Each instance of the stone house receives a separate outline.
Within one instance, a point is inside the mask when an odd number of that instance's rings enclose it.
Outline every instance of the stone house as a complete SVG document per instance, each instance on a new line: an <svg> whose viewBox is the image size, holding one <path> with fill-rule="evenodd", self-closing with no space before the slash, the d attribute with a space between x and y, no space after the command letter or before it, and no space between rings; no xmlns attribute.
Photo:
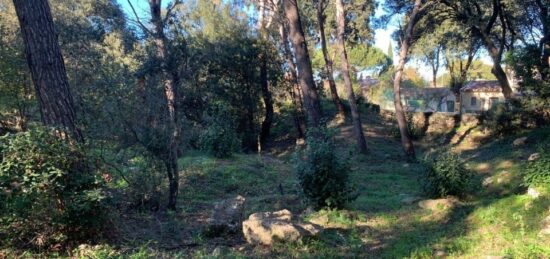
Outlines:
<svg viewBox="0 0 550 259"><path fill-rule="evenodd" d="M505 98L502 92L501 86L498 81L494 80L478 80L469 82L460 90L461 100L461 113L478 113L489 110L492 107L499 103L505 102Z"/></svg>

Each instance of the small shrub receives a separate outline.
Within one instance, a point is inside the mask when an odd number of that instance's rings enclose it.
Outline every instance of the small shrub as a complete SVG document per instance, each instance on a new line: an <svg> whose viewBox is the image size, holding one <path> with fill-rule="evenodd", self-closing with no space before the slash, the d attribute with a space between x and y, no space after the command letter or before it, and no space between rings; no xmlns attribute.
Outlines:
<svg viewBox="0 0 550 259"><path fill-rule="evenodd" d="M539 187L546 187L550 186L550 146L548 143L547 145L539 147L538 151L540 155L539 159L528 163L524 177L524 185L528 186Z"/></svg>
<svg viewBox="0 0 550 259"><path fill-rule="evenodd" d="M519 115L519 110L515 109L510 105L505 103L499 103L492 107L492 108L482 115L482 119L484 126L492 131L496 135L500 136L510 134L520 126Z"/></svg>
<svg viewBox="0 0 550 259"><path fill-rule="evenodd" d="M470 171L465 168L463 160L461 160L459 156L449 151L447 151L438 155L431 161L427 161L427 172L424 187L425 190L428 194L439 197L443 197L450 195L463 196L470 180L473 175Z"/></svg>
<svg viewBox="0 0 550 259"><path fill-rule="evenodd" d="M11 245L19 247L48 248L99 236L105 217L105 201L106 197L102 189L103 180L91 171L91 164L82 150L58 138L45 129L40 128L16 134L10 134L0 138L0 236L5 237L0 241L0 245Z"/></svg>
<svg viewBox="0 0 550 259"><path fill-rule="evenodd" d="M347 203L352 201L356 198L355 189L350 185L349 178L349 174L350 168L347 160L336 155L332 135L325 130L315 129L311 129L307 135L307 146L305 151L298 152L295 158L295 168L304 194L311 204L318 208L328 207L329 208L341 208Z"/></svg>
<svg viewBox="0 0 550 259"><path fill-rule="evenodd" d="M220 158L230 157L234 152L238 151L241 143L239 136L236 132L233 113L227 105L221 104L216 104L210 109L209 114L205 114L206 121L208 126L201 136L200 139L200 143L201 149L208 152L214 156Z"/></svg>

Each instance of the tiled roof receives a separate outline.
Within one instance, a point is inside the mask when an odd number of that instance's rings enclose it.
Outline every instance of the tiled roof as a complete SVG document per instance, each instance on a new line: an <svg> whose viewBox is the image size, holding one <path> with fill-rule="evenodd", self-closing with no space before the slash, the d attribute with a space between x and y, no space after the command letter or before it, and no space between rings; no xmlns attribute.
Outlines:
<svg viewBox="0 0 550 259"><path fill-rule="evenodd" d="M501 86L497 80L476 80L478 81L473 81L469 82L463 87L461 88L461 92L501 92L502 90Z"/></svg>

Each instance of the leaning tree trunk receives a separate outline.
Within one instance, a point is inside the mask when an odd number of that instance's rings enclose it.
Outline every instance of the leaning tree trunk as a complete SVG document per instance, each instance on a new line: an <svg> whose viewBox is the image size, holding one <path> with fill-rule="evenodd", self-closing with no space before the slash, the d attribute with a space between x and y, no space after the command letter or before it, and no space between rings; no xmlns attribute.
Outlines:
<svg viewBox="0 0 550 259"><path fill-rule="evenodd" d="M409 131L401 99L400 88L404 68L407 58L413 33L414 25L416 21L420 6L422 0L416 0L408 23L406 29L403 39L401 39L400 60L396 68L396 72L394 80L394 98L395 112L400 132L402 145L404 151L407 158L411 160L415 159L415 151Z"/></svg>
<svg viewBox="0 0 550 259"><path fill-rule="evenodd" d="M306 125L304 116L303 111L303 105L300 91L300 87L298 83L296 71L296 67L292 53L288 45L288 33L284 23L282 21L279 28L279 34L280 32L282 46L285 58L290 71L289 75L290 75L291 90L290 93L292 101L294 107L293 114L294 123L298 134L298 139L302 139L305 137Z"/></svg>
<svg viewBox="0 0 550 259"><path fill-rule="evenodd" d="M325 20L324 9L324 0L318 0L317 7L317 18L319 25L319 29L320 43L325 63L325 72L327 75L327 80L329 84L330 91L332 100L338 111L338 115L343 118L345 118L345 111L344 106L341 100L338 95L336 86L333 74L333 62L330 58L327 48L325 33L324 24Z"/></svg>
<svg viewBox="0 0 550 259"><path fill-rule="evenodd" d="M361 153L367 153L367 146L364 135L361 121L360 116L357 105L355 96L353 90L349 72L349 65L346 52L345 45L345 20L344 5L342 0L335 0L336 8L337 32L337 38L340 56L342 67L342 73L350 107L353 123L354 132L356 139L358 147Z"/></svg>
<svg viewBox="0 0 550 259"><path fill-rule="evenodd" d="M513 92L508 80L507 76L504 70L501 65L503 50L504 46L499 47L502 49L498 48L490 37L480 29L474 27L474 32L481 36L482 41L484 45L488 51L491 58L493 62L493 66L491 71L498 81L502 89L502 93L506 99L510 99Z"/></svg>
<svg viewBox="0 0 550 259"><path fill-rule="evenodd" d="M294 49L298 75L298 81L303 95L304 103L308 116L307 120L310 127L317 127L321 125L321 115L322 117L320 101L314 81L311 62L300 19L297 0L283 0L284 9L285 15L288 21L289 29L289 37Z"/></svg>
<svg viewBox="0 0 550 259"><path fill-rule="evenodd" d="M154 37L154 41L156 48L156 57L160 63L161 68L165 94L168 119L167 127L169 134L169 140L167 144L167 153L165 158L165 162L169 184L169 198L167 207L172 210L176 209L178 191L179 187L179 175L177 162L178 156L178 143L180 135L180 130L178 125L176 103L177 94L176 83L178 80L177 74L168 67L168 61L167 39L164 33L164 24L161 15L161 0L149 0L151 15L151 21L155 27Z"/></svg>
<svg viewBox="0 0 550 259"><path fill-rule="evenodd" d="M46 126L51 126L56 127L72 137L79 142L83 142L83 137L80 130L76 127L76 118L73 99L70 90L66 71L63 58L60 49L50 9L47 0L38 0L34 1L22 0L13 0L19 22L25 46L25 51L37 97L39 101L40 110L42 121Z"/></svg>

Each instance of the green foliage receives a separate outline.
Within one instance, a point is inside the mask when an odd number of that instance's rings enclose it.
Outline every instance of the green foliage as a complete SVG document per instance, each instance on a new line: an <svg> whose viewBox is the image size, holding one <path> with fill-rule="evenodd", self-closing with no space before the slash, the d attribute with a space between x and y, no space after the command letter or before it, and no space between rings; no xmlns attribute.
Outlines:
<svg viewBox="0 0 550 259"><path fill-rule="evenodd" d="M234 127L234 111L231 111L231 107L223 103L218 103L211 108L210 115L205 116L208 124L207 128L200 137L200 141L201 149L208 152L215 157L222 158L230 157L233 153L239 150L240 144L239 137Z"/></svg>
<svg viewBox="0 0 550 259"><path fill-rule="evenodd" d="M550 79L543 80L540 72L550 73L550 71L543 71L544 69L540 64L540 48L535 44L517 48L507 54L505 60L514 70L517 76L522 79L520 86L524 92L532 94L540 98L547 99L550 97Z"/></svg>
<svg viewBox="0 0 550 259"><path fill-rule="evenodd" d="M510 105L503 103L499 103L493 107L482 116L484 125L488 128L492 130L494 134L499 135L505 135L510 133L514 131L518 127L517 116L518 113L512 109L511 109Z"/></svg>
<svg viewBox="0 0 550 259"><path fill-rule="evenodd" d="M538 151L540 158L534 161L529 162L526 168L524 179L524 185L528 186L541 187L546 187L550 186L550 144L546 143L539 147Z"/></svg>
<svg viewBox="0 0 550 259"><path fill-rule="evenodd" d="M6 237L0 240L0 245L29 246L33 247L48 248L98 236L105 218L105 202L106 196L102 188L102 180L94 174L90 168L90 162L83 151L54 136L51 132L45 129L38 128L22 133L6 135L0 138L0 154L2 159L0 165L0 236Z"/></svg>
<svg viewBox="0 0 550 259"><path fill-rule="evenodd" d="M342 208L345 204L354 200L357 196L349 181L349 174L350 168L347 160L336 155L334 143L331 134L324 129L312 129L308 132L307 141L308 145L304 152L298 152L294 162L296 171L304 194L311 204L318 208L326 207L333 208Z"/></svg>
<svg viewBox="0 0 550 259"><path fill-rule="evenodd" d="M438 155L431 161L426 161L427 165L427 171L425 177L424 190L429 194L438 197L443 197L450 195L463 196L465 193L470 180L473 175L473 173L466 168L462 159L458 155L453 153L449 150Z"/></svg>

